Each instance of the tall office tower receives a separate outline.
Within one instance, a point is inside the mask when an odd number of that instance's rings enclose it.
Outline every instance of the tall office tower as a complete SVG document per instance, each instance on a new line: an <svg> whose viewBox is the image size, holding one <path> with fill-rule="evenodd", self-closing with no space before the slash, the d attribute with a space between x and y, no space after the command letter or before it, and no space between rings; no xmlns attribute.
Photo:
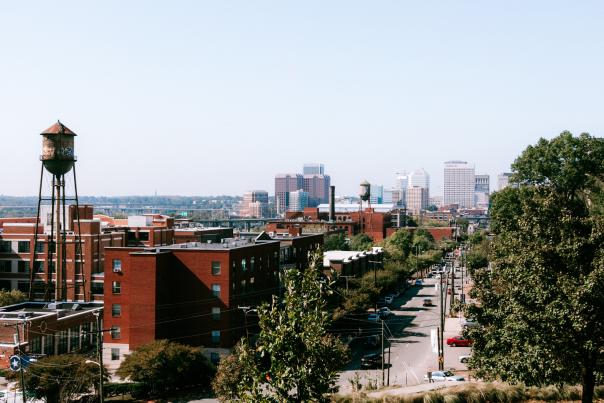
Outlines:
<svg viewBox="0 0 604 403"><path fill-rule="evenodd" d="M475 180L475 167L464 161L446 161L444 169L444 199L443 201L445 205L456 204L461 208L470 208L474 206Z"/></svg>
<svg viewBox="0 0 604 403"><path fill-rule="evenodd" d="M406 193L409 186L409 180L408 175L405 170L396 174L395 185L397 191L396 198L393 193L393 202L399 205L406 205Z"/></svg>
<svg viewBox="0 0 604 403"><path fill-rule="evenodd" d="M383 196L384 190L382 185L372 185L374 184L370 185L370 203L373 204L382 204L383 202Z"/></svg>
<svg viewBox="0 0 604 403"><path fill-rule="evenodd" d="M324 169L324 164L316 163L307 163L303 165L303 175L323 175L325 174Z"/></svg>
<svg viewBox="0 0 604 403"><path fill-rule="evenodd" d="M407 191L407 210L415 215L420 215L421 211L427 209L429 200L428 193L428 189L423 187L413 186L415 187L409 187Z"/></svg>
<svg viewBox="0 0 604 403"><path fill-rule="evenodd" d="M498 176L498 186L497 190L501 190L508 186L509 186L509 180L512 174L513 173L503 173L499 175Z"/></svg>
<svg viewBox="0 0 604 403"><path fill-rule="evenodd" d="M322 174L303 174L303 190L308 193L309 197L308 204L309 207L315 207L323 203L328 203L329 198L330 176ZM324 169L321 165L321 171Z"/></svg>
<svg viewBox="0 0 604 403"><path fill-rule="evenodd" d="M299 190L295 191L289 192L289 204L287 210L290 211L303 211L305 207L308 207L308 202L309 194L300 188Z"/></svg>
<svg viewBox="0 0 604 403"><path fill-rule="evenodd" d="M479 207L488 208L489 204L490 186L490 179L489 175L485 174L475 175L475 206Z"/></svg>
<svg viewBox="0 0 604 403"><path fill-rule="evenodd" d="M303 175L294 173L292 174L277 174L275 177L275 201L277 212L280 214L285 212L289 204L288 202L289 192L295 191L304 187L304 180Z"/></svg>
<svg viewBox="0 0 604 403"><path fill-rule="evenodd" d="M417 187L426 189L426 193L428 200L430 196L430 176L427 171L422 168L419 169L416 169L408 176L409 180L409 189L412 188ZM423 206L422 209L426 209Z"/></svg>
<svg viewBox="0 0 604 403"><path fill-rule="evenodd" d="M268 213L268 192L261 190L252 190L244 193L240 212L241 216L248 217L255 217L259 218L266 217Z"/></svg>

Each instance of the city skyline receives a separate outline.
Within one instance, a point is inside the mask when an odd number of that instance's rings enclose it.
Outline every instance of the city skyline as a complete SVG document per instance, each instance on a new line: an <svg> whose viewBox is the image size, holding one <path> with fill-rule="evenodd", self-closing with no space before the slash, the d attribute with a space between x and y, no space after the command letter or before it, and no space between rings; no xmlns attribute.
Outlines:
<svg viewBox="0 0 604 403"><path fill-rule="evenodd" d="M68 1L61 3L8 3L1 6L0 33L5 40L0 71L3 141L12 149L0 159L0 170L6 174L0 194L20 196L36 195L39 174L40 132L59 119L79 135L77 152L81 195L240 195L251 188L271 191L274 173L296 171L307 161L320 161L327 166L338 194L355 194L362 179L390 188L395 171L423 167L431 176L431 195L443 195L442 162L450 160L467 160L492 178L510 170L510 164L526 147L542 137L551 138L566 130L601 135L604 127L598 106L604 86L604 57L599 50L604 34L599 22L604 14L604 5L595 2L571 8L560 2L511 2L483 5L470 2L451 4L422 4L348 2L289 4L267 1L254 4L181 2L177 8L149 2L86 4ZM49 30L47 21L58 21Z"/></svg>

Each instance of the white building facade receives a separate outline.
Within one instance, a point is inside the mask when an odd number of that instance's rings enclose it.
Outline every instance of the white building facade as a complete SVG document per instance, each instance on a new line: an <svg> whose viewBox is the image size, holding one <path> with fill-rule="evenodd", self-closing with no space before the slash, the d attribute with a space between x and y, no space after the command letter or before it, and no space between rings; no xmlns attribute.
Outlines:
<svg viewBox="0 0 604 403"><path fill-rule="evenodd" d="M474 207L475 199L475 167L464 161L446 161L444 168L444 195L443 202L445 205L456 204L461 208L470 208Z"/></svg>

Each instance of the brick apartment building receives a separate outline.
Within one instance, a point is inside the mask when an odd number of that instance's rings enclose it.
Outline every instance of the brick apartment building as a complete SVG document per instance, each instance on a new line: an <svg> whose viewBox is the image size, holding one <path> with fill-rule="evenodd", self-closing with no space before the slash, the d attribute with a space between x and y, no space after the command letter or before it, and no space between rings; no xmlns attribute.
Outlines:
<svg viewBox="0 0 604 403"><path fill-rule="evenodd" d="M105 326L115 330L104 335L106 361L110 368L117 368L125 355L143 344L159 339L167 339L198 346L204 346L214 360L232 346L245 334L244 317L238 306L255 306L264 301L270 301L272 295L278 293L278 282L280 242L271 240L224 239L221 243L189 243L153 248L107 248L105 264L105 309Z"/></svg>
<svg viewBox="0 0 604 403"><path fill-rule="evenodd" d="M19 326L19 339L21 350L25 355L32 356L50 355L94 351L97 341L97 315L102 315L103 305L97 302L77 303L58 303L27 302L0 308L0 368L7 368L9 364L9 358L18 351L16 326Z"/></svg>
<svg viewBox="0 0 604 403"><path fill-rule="evenodd" d="M143 246L153 247L174 244L173 218L157 215L136 216L121 220L106 216L94 216L92 206L83 205L79 209L80 223L77 225L75 206L69 206L65 252L66 258L65 301L103 301L104 289L104 255L106 247ZM26 293L31 292L32 300L47 301L55 299L56 276L56 255L48 224L44 219L37 226L37 242L34 241L36 230L36 217L0 219L0 289L18 289ZM77 251L81 242L81 261ZM48 260L50 244L52 259Z"/></svg>

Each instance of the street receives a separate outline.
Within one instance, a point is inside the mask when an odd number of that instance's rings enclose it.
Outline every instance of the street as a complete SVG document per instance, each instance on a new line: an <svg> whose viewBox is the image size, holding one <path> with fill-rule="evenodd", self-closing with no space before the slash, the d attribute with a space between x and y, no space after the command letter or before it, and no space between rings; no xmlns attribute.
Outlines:
<svg viewBox="0 0 604 403"><path fill-rule="evenodd" d="M390 307L394 315L385 321L385 334L391 344L390 385L410 386L424 383L424 376L428 370L438 370L438 354L432 351L431 340L431 331L440 325L440 294L434 285L439 281L435 279L425 279L422 286L414 286L394 300ZM362 355L375 352L379 353L381 348L372 349L353 349L351 362L341 374L338 383L341 393L347 393L352 391L351 380L358 376L359 382L363 385L381 386L384 375L384 384L388 385L388 366L385 364L383 376L381 369L361 370L360 365L360 359ZM459 356L470 354L470 347L450 347L446 345L446 339L461 334L461 318L446 318L444 340L445 369L462 370L467 369L465 364L459 363ZM431 298L434 305L426 307L423 306L423 298ZM388 341L385 341L385 362L388 363ZM456 285L461 286L461 281L456 278ZM376 328L376 333L381 333L381 328ZM450 303L447 297L447 309Z"/></svg>

